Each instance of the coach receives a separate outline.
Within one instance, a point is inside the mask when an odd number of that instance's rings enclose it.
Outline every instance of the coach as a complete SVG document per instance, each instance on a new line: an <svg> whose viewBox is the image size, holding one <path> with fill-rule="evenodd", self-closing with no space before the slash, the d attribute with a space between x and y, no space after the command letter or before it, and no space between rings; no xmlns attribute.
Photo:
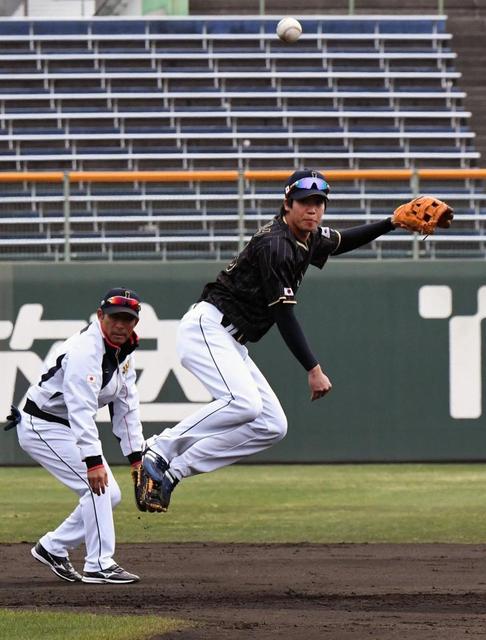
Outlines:
<svg viewBox="0 0 486 640"><path fill-rule="evenodd" d="M139 320L140 300L135 292L125 288L115 288L107 292L100 303L95 321L63 343L37 384L30 387L17 429L20 446L61 482L79 495L79 503L73 512L53 531L46 533L31 550L32 556L48 567L60 578L69 582L106 583L119 584L137 582L139 577L127 572L114 561L115 535L112 509L121 499L120 489L104 457L95 418L99 408L109 404L114 434L119 439L122 451L132 465L139 465L142 457L143 438L139 412L138 394L135 385L136 375L132 353L139 344L134 329ZM83 542L86 547L85 565L82 577L72 566L68 553Z"/></svg>

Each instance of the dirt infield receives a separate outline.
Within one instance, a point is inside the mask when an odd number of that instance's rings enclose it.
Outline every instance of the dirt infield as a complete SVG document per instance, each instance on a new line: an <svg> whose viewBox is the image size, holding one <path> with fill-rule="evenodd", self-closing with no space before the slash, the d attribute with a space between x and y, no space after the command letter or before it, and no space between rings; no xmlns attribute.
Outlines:
<svg viewBox="0 0 486 640"><path fill-rule="evenodd" d="M383 640L486 638L486 545L319 545L161 544L119 545L117 558L121 565L143 577L139 584L122 586L70 584L63 582L30 556L30 544L0 545L0 606L20 608L34 606L53 609L72 609L92 612L153 613L193 620L200 626L192 630L166 634L163 638L173 640L279 639L284 640L361 640L368 638ZM78 552L71 554L74 565L82 569L82 555Z"/></svg>

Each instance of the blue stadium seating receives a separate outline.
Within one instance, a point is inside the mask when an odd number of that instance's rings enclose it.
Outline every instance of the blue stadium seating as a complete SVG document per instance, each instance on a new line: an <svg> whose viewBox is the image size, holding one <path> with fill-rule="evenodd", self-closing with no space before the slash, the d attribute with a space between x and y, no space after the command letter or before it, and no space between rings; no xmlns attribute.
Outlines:
<svg viewBox="0 0 486 640"><path fill-rule="evenodd" d="M276 39L274 18L203 18L47 20L0 20L0 170L83 170L288 169L310 164L324 169L453 167L470 168L479 158L469 124L471 114L461 106L465 95L456 85L460 75L454 68L455 55L443 16L366 16L303 16L303 36L292 48ZM190 254L189 244L197 257L230 257L238 245L238 194L235 185L72 185L71 220L73 256L112 259L130 254L129 243L120 250L120 242L130 235L139 255L172 259ZM12 189L0 209L6 236L0 239L0 257L12 259L11 241L30 235L37 257L62 258L63 191L61 185L26 185ZM361 184L336 185L330 217L338 225L365 221L389 211L408 190L403 186L386 185L380 194ZM245 237L277 209L281 195L274 184L245 184ZM481 188L460 185L450 193L458 202L464 225L480 236L484 231ZM362 257L408 256L412 250L404 236L392 241L386 238L363 250ZM441 239L433 244L434 257L440 256Z"/></svg>

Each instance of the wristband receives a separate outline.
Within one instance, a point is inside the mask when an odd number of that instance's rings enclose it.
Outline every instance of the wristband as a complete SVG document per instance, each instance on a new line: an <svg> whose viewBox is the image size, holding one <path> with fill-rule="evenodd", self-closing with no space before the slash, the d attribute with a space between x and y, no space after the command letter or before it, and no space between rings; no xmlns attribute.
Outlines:
<svg viewBox="0 0 486 640"><path fill-rule="evenodd" d="M84 459L85 463L88 469L89 470L95 467L105 466L103 464L102 456L101 455L97 455L95 456L89 456Z"/></svg>
<svg viewBox="0 0 486 640"><path fill-rule="evenodd" d="M127 458L131 466L134 466L140 464L142 460L142 452L140 451L130 453L127 457Z"/></svg>
<svg viewBox="0 0 486 640"><path fill-rule="evenodd" d="M102 464L91 467L88 467L88 472L102 468L104 468L104 465Z"/></svg>

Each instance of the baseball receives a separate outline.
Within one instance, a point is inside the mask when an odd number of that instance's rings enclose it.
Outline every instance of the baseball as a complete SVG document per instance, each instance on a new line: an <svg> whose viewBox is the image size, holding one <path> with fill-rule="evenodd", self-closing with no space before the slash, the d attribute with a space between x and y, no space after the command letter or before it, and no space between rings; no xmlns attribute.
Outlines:
<svg viewBox="0 0 486 640"><path fill-rule="evenodd" d="M281 40L285 42L290 43L296 42L299 38L302 32L302 27L299 21L292 17L288 16L281 19L278 23L276 30L277 35Z"/></svg>

